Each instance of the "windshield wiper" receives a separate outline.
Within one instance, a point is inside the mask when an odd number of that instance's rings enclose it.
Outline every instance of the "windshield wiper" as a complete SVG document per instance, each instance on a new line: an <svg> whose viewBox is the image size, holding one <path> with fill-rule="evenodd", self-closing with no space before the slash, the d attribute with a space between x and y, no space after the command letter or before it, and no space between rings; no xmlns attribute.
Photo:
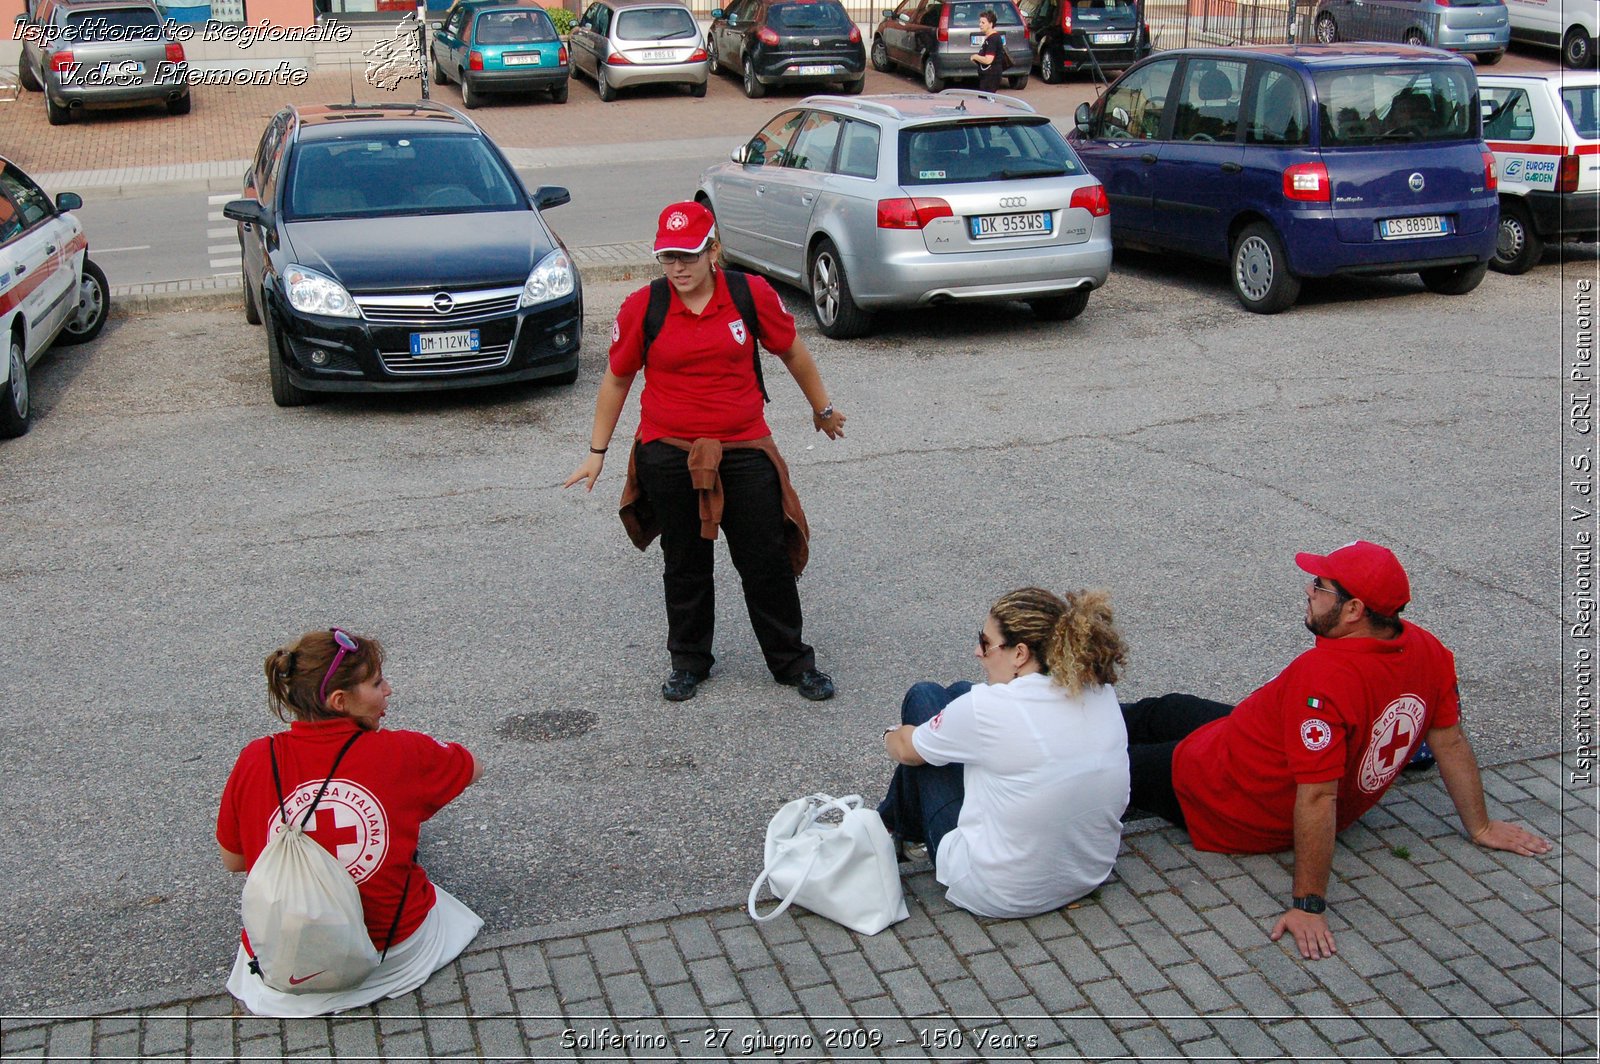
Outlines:
<svg viewBox="0 0 1600 1064"><path fill-rule="evenodd" d="M1021 170L1002 169L1000 177L1004 180L1009 180L1026 178L1066 176L1070 171L1064 168L1055 167Z"/></svg>

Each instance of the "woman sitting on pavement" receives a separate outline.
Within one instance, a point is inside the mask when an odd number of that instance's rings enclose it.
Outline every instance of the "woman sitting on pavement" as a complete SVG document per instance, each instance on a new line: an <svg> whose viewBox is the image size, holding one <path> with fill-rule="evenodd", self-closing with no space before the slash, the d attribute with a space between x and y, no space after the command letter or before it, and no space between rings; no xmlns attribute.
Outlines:
<svg viewBox="0 0 1600 1064"><path fill-rule="evenodd" d="M286 821L315 809L315 824L305 834L328 850L356 881L366 930L382 962L354 988L293 994L266 984L247 936L243 936L226 988L256 1016L316 1017L417 990L433 972L453 961L483 927L481 918L433 882L415 859L421 825L482 775L482 764L461 744L442 742L417 731L380 730L392 689L382 673L383 651L377 640L335 629L306 633L291 647L277 649L264 660L270 706L290 729L249 743L241 753L223 791L216 832L225 869L248 872Z"/></svg>
<svg viewBox="0 0 1600 1064"><path fill-rule="evenodd" d="M1021 588L998 599L979 633L977 653L988 683L918 683L904 697L901 726L885 729L887 753L899 763L879 812L899 841L924 842L951 903L983 917L1019 918L1053 910L1094 890L1110 876L1120 847L1121 817L1128 801L1127 735L1113 683L1126 656L1105 591L1078 591L1062 599L1040 588Z"/></svg>

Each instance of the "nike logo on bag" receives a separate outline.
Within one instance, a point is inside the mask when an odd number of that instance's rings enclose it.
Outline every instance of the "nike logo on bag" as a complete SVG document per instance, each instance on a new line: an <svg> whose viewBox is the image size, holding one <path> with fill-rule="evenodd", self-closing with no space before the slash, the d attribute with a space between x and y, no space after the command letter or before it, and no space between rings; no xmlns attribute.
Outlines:
<svg viewBox="0 0 1600 1064"><path fill-rule="evenodd" d="M291 985L298 985L324 973L327 970L323 970L304 977L296 977L292 975L288 978Z"/></svg>

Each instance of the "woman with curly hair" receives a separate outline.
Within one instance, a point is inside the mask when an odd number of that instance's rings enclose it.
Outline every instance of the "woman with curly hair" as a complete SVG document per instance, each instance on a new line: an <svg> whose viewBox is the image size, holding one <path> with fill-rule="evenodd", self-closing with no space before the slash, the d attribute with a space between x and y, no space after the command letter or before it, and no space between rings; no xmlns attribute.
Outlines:
<svg viewBox="0 0 1600 1064"><path fill-rule="evenodd" d="M1010 592L994 603L978 636L976 654L986 674L987 683L917 684L904 696L901 725L885 730L885 748L898 765L879 813L900 842L924 842L950 902L977 915L1004 918L1025 917L1055 909L1096 889L1111 873L1119 848L1123 813L1129 798L1127 735L1114 685L1126 648L1114 625L1108 594L1102 591L1078 591L1063 597L1031 587Z"/></svg>

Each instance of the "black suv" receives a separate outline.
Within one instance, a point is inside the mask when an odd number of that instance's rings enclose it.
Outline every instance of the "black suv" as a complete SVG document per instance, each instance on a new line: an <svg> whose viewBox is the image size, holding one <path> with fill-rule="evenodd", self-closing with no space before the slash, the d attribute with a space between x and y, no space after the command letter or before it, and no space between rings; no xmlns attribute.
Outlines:
<svg viewBox="0 0 1600 1064"><path fill-rule="evenodd" d="M1060 83L1073 71L1099 69L1103 74L1125 69L1152 52L1149 30L1143 19L1143 0L1021 0L1021 12L1035 38L1040 77L1047 83Z"/></svg>
<svg viewBox="0 0 1600 1064"><path fill-rule="evenodd" d="M735 0L725 9L714 9L708 37L711 72L729 71L742 77L745 94L752 99L762 97L769 85L838 82L847 94L859 94L865 86L866 56L861 34L838 0Z"/></svg>
<svg viewBox="0 0 1600 1064"><path fill-rule="evenodd" d="M548 185L529 193L490 137L464 115L440 103L288 107L271 119L244 180L244 198L224 205L225 216L239 223L246 319L265 324L273 399L282 407L304 403L314 392L407 391L502 384L538 379L567 384L576 380L582 321L581 287L576 267L539 212L570 201L567 189Z"/></svg>

